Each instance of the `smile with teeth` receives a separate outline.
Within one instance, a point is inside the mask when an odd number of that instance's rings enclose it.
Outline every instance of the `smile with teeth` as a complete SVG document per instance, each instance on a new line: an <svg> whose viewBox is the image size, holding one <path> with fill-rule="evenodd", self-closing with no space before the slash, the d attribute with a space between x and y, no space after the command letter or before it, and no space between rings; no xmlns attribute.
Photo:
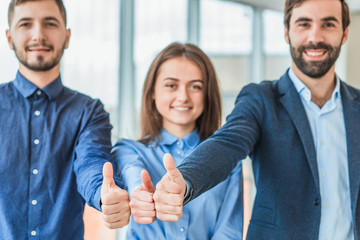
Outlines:
<svg viewBox="0 0 360 240"><path fill-rule="evenodd" d="M172 107L172 108L179 111L186 111L191 109L191 107L185 107L179 106L176 106Z"/></svg>
<svg viewBox="0 0 360 240"><path fill-rule="evenodd" d="M305 51L305 54L312 57L316 57L320 56L325 55L326 51L315 51L307 50L309 51Z"/></svg>

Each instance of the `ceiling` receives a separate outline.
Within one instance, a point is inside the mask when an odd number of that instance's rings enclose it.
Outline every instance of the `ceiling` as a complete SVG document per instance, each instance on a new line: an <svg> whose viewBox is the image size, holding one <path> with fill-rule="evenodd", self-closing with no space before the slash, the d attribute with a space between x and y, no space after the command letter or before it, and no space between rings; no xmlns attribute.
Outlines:
<svg viewBox="0 0 360 240"><path fill-rule="evenodd" d="M270 0L272 1L266 0L232 0L238 2L257 7L263 8L276 10L281 11L283 11L285 0ZM354 13L360 13L360 0L347 0L347 2L350 8L350 11Z"/></svg>

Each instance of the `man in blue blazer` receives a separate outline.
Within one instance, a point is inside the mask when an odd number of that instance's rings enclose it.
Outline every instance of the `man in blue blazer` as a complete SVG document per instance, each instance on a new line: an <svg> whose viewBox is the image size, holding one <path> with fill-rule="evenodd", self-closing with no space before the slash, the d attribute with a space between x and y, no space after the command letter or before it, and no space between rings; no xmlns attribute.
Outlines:
<svg viewBox="0 0 360 240"><path fill-rule="evenodd" d="M249 85L240 92L233 112L228 116L226 124L210 138L204 142L176 169L170 155L164 155L164 165L168 172L158 184L154 196L157 218L166 221L177 221L181 216L183 203L193 199L225 179L239 160L249 155L252 159L257 191L250 223L246 239L262 240L283 239L289 240L300 239L322 239L347 240L360 239L360 210L359 206L360 164L360 91L349 86L340 80L335 73L335 62L339 55L341 47L347 40L350 20L348 7L344 0L287 0L285 7L285 37L290 46L293 62L288 71L278 80Z"/></svg>

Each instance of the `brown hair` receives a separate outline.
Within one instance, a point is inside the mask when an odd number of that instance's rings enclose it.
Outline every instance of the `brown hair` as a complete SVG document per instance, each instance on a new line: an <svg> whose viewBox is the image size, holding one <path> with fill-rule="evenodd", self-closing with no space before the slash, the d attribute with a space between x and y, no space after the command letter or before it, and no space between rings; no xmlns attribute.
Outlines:
<svg viewBox="0 0 360 240"><path fill-rule="evenodd" d="M284 24L286 29L289 29L290 25L290 20L292 13L293 8L298 7L304 2L308 0L286 0L284 12ZM341 2L342 10L342 18L343 32L350 24L350 14L348 5L345 0L338 0Z"/></svg>
<svg viewBox="0 0 360 240"><path fill-rule="evenodd" d="M157 110L153 98L154 88L159 68L165 61L176 57L183 57L195 63L200 68L204 82L204 111L196 121L196 125L201 140L204 140L214 133L221 126L221 99L215 70L209 58L201 49L190 43L182 44L176 42L169 45L159 53L152 63L148 71L144 84L142 99L141 114L141 134L140 141L146 144L159 137L160 131L162 127L162 118L160 114Z"/></svg>
<svg viewBox="0 0 360 240"><path fill-rule="evenodd" d="M8 23L9 27L11 27L11 23L13 18L15 5L16 6L26 2L35 1L45 1L43 0L11 0L11 1L8 8ZM60 11L60 13L64 21L66 27L67 22L66 11L66 10L62 0L53 0L51 1L55 1Z"/></svg>

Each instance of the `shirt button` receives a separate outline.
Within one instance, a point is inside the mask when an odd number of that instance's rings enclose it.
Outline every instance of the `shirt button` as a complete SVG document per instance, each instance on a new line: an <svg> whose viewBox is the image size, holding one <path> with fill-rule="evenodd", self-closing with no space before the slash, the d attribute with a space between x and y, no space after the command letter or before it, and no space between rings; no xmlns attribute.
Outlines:
<svg viewBox="0 0 360 240"><path fill-rule="evenodd" d="M324 240L328 240L327 236L326 238L325 236Z"/></svg>
<svg viewBox="0 0 360 240"><path fill-rule="evenodd" d="M328 206L329 205L325 203L324 206L324 208L327 208Z"/></svg>
<svg viewBox="0 0 360 240"><path fill-rule="evenodd" d="M326 172L322 172L322 176L325 177L326 176Z"/></svg>
<svg viewBox="0 0 360 240"><path fill-rule="evenodd" d="M181 151L177 151L177 154L181 154Z"/></svg>
<svg viewBox="0 0 360 240"><path fill-rule="evenodd" d="M186 230L183 228L181 228L180 231L183 232Z"/></svg>
<svg viewBox="0 0 360 240"><path fill-rule="evenodd" d="M37 205L37 200L32 200L32 205Z"/></svg>
<svg viewBox="0 0 360 240"><path fill-rule="evenodd" d="M32 171L34 175L38 174L38 170L37 169L33 169L33 171Z"/></svg>
<svg viewBox="0 0 360 240"><path fill-rule="evenodd" d="M36 234L36 231L31 231L31 235L34 236L36 236L37 232Z"/></svg>
<svg viewBox="0 0 360 240"><path fill-rule="evenodd" d="M41 142L37 139L35 139L34 142L35 145L37 145Z"/></svg>
<svg viewBox="0 0 360 240"><path fill-rule="evenodd" d="M323 141L324 140L320 141L320 145L324 145L326 143Z"/></svg>
<svg viewBox="0 0 360 240"><path fill-rule="evenodd" d="M181 144L179 143L181 142L177 141L177 145Z"/></svg>
<svg viewBox="0 0 360 240"><path fill-rule="evenodd" d="M39 96L43 93L41 92L43 91L39 90L35 93Z"/></svg>
<svg viewBox="0 0 360 240"><path fill-rule="evenodd" d="M39 112L38 110L33 113L37 116L41 115L40 114L40 110Z"/></svg>

